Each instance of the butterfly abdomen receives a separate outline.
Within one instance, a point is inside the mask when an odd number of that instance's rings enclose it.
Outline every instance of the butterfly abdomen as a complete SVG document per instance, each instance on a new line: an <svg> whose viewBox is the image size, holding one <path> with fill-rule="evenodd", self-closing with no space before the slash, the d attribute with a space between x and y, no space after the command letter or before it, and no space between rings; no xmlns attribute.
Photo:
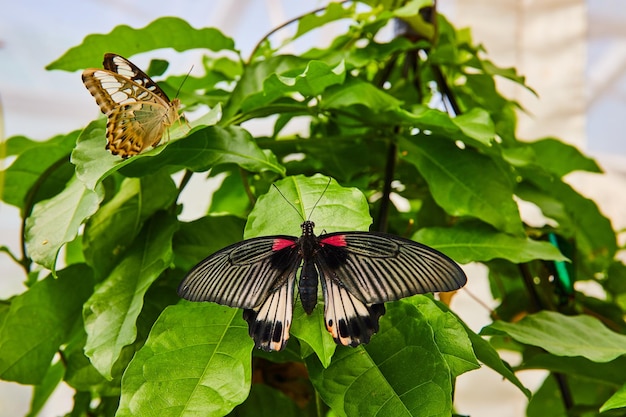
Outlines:
<svg viewBox="0 0 626 417"><path fill-rule="evenodd" d="M305 261L303 265L298 287L301 302L304 310L307 314L311 314L317 302L318 274L314 264L311 262Z"/></svg>

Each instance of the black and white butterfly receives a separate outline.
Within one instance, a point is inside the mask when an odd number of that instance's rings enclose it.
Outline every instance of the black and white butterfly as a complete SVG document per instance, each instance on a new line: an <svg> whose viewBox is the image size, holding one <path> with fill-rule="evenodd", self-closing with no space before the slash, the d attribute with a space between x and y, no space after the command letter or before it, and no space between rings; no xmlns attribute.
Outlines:
<svg viewBox="0 0 626 417"><path fill-rule="evenodd" d="M269 351L283 349L287 342L292 321L295 285L299 274L298 292L304 311L310 315L317 302L318 282L321 282L325 306L324 317L327 329L337 344L352 346L367 343L378 328L378 320L385 312L384 303L417 294L456 290L465 285L467 279L463 271L453 260L436 250L422 244L386 233L351 231L314 235L314 222L306 220L301 225L302 237L282 235L252 238L231 245L209 256L194 267L181 282L177 294L190 301L208 301L244 309L244 318L248 323L250 336L254 339L256 347Z"/></svg>
<svg viewBox="0 0 626 417"><path fill-rule="evenodd" d="M94 97L102 112L108 117L107 128L107 143L106 148L114 154L125 158L136 155L151 146L158 146L165 130L180 118L178 111L180 104L178 99L170 100L163 90L147 75L131 62L119 55L106 53L103 62L104 69L86 69L82 75L83 83Z"/></svg>

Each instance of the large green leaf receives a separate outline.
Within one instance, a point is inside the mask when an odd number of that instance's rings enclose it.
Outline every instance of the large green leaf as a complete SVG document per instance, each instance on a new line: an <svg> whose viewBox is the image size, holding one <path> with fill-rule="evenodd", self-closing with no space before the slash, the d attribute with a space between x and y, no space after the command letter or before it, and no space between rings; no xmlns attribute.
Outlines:
<svg viewBox="0 0 626 417"><path fill-rule="evenodd" d="M116 417L161 417L222 416L227 414L238 404L244 401L249 392L251 379L251 352L253 344L249 337L246 323L241 319L239 310L210 303L194 303L182 302L181 305L167 307L154 325L147 341L130 363L122 379L122 395Z"/></svg>
<svg viewBox="0 0 626 417"><path fill-rule="evenodd" d="M487 225L477 222L463 222L451 228L442 228L434 227L421 229L413 235L413 239L443 252L460 263L483 262L498 258L505 259L515 263L527 262L536 259L568 261L557 248L548 242L537 241L524 237L520 237L500 232Z"/></svg>
<svg viewBox="0 0 626 417"><path fill-rule="evenodd" d="M73 71L90 67L100 67L104 53L113 51L126 57L130 57L135 54L162 48L172 48L178 51L200 48L216 51L225 50L234 50L234 43L232 39L225 36L218 30L214 28L195 29L182 19L171 17L162 17L152 22L142 29L135 29L125 25L116 26L109 34L93 34L86 37L81 45L71 48L62 56L47 66L48 70L57 69Z"/></svg>
<svg viewBox="0 0 626 417"><path fill-rule="evenodd" d="M59 251L64 244L73 240L76 236L82 223L97 211L100 202L104 196L104 192L101 186L96 187L94 191L88 189L74 176L62 192L54 197L36 204L31 215L27 220L25 234L27 251L31 259L50 270L54 271L57 256Z"/></svg>
<svg viewBox="0 0 626 417"><path fill-rule="evenodd" d="M491 158L469 149L462 150L450 141L439 137L424 136L411 141L402 137L399 143L400 152L404 159L417 167L426 180L435 201L451 215L475 217L505 232L518 235L523 231L518 209L513 199L513 182Z"/></svg>
<svg viewBox="0 0 626 417"><path fill-rule="evenodd" d="M368 230L371 223L367 202L364 196L358 189L341 187L337 182L321 175L310 177L300 175L288 177L275 183L280 192L273 188L259 198L248 218L245 231L245 238L267 235L301 235L299 226L304 219L310 219L314 221L318 231L323 230L328 233L339 231L354 230Z"/></svg>
<svg viewBox="0 0 626 417"><path fill-rule="evenodd" d="M361 346L356 348L338 347L332 362L328 368L324 369L319 362L311 357L307 358L307 364L312 382L322 398L338 416L450 416L452 412L451 383L449 368L434 339L433 331L417 308L407 303L389 304L387 314L382 318L380 331L365 348Z"/></svg>
<svg viewBox="0 0 626 417"><path fill-rule="evenodd" d="M125 252L141 229L146 219L151 216L159 209L165 209L174 203L177 196L177 189L170 176L160 173L148 175L139 179L129 178L123 181L118 192L91 217L87 223L83 236L83 250L88 263L94 268L98 277L109 273L112 268L118 263L119 259Z"/></svg>
<svg viewBox="0 0 626 417"><path fill-rule="evenodd" d="M483 329L482 334L497 334L504 332L517 341L534 346L538 346L555 355L562 356L581 356L596 362L608 362L626 353L626 336L610 331L597 319L586 315L574 316L566 316L555 312L544 311L524 317L518 323L509 323L501 321L497 321Z"/></svg>
<svg viewBox="0 0 626 417"><path fill-rule="evenodd" d="M84 305L83 313L87 338L85 353L99 372L108 379L112 378L112 369L124 346L131 344L135 339L137 334L136 321L142 309L144 295L152 283L171 263L173 256L171 245L173 235L178 225L176 219L162 213L157 213L146 224L138 237L106 279L97 287L95 292Z"/></svg>
<svg viewBox="0 0 626 417"><path fill-rule="evenodd" d="M128 176L141 176L159 170L174 172L184 169L188 169L197 172L205 171L219 164L233 163L248 171L257 172L270 171L283 175L285 171L284 167L279 163L271 152L259 148L250 133L238 126L233 126L225 128L217 126L210 126L195 130L188 136L181 140L171 142L165 147L156 148L162 150L159 154L152 157L137 159L123 168L121 172Z"/></svg>
<svg viewBox="0 0 626 417"><path fill-rule="evenodd" d="M80 316L82 305L93 291L93 279L91 271L85 264L78 264L59 271L57 280L50 276L35 284L27 291L11 300L10 307L4 318L0 332L0 375L2 379L27 384L41 384L60 345L67 342L71 332Z"/></svg>

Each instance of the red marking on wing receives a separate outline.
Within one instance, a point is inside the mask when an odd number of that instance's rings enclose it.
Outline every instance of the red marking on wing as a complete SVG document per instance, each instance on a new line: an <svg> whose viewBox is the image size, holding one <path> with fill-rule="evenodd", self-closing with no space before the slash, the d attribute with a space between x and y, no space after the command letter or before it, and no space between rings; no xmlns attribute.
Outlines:
<svg viewBox="0 0 626 417"><path fill-rule="evenodd" d="M273 251L278 251L287 247L291 247L291 246L295 245L295 242L290 240L277 238L279 239L274 240L272 248Z"/></svg>
<svg viewBox="0 0 626 417"><path fill-rule="evenodd" d="M343 247L347 246L347 244L345 239L345 235L333 235L335 236L328 237L321 240L320 242L322 245L326 244L334 246Z"/></svg>

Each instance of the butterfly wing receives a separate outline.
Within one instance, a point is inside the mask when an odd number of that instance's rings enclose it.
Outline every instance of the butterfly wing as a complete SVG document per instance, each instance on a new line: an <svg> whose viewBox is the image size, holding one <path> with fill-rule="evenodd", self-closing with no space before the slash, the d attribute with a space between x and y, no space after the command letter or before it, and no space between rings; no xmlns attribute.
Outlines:
<svg viewBox="0 0 626 417"><path fill-rule="evenodd" d="M445 255L431 248L413 241L384 233L364 232L340 232L319 236L320 248L315 259L322 282L325 304L325 317L326 327L337 343L353 346L368 342L372 334L378 331L378 320L385 311L382 303L417 294L456 290L465 284L466 276L459 266Z"/></svg>
<svg viewBox="0 0 626 417"><path fill-rule="evenodd" d="M302 260L297 247L298 238L287 236L271 236L250 239L234 244L215 253L202 261L191 270L179 285L178 294L185 299L192 301L210 301L234 307L245 308L244 317L249 325L249 332L257 347L267 350L283 350L289 336L289 331L292 319L294 286L297 270Z"/></svg>
<svg viewBox="0 0 626 417"><path fill-rule="evenodd" d="M145 73L131 62L118 54L108 53L104 55L103 65L104 69L120 75L143 87L147 90L163 99L167 104L170 100L164 91Z"/></svg>
<svg viewBox="0 0 626 417"><path fill-rule="evenodd" d="M138 154L150 146L157 146L161 139L165 128L171 124L170 120L178 116L177 111L172 107L165 107L159 104L144 101L121 105L115 108L108 114L109 118L107 124L107 144L106 148L116 155L126 157Z"/></svg>
<svg viewBox="0 0 626 417"><path fill-rule="evenodd" d="M385 312L384 303L367 305L352 294L336 280L332 278L333 272L323 261L319 268L325 305L324 315L326 327L332 336L336 343L346 346L357 346L362 343L368 343L372 335L378 331L379 327L378 323L379 319Z"/></svg>
<svg viewBox="0 0 626 417"><path fill-rule="evenodd" d="M170 101L162 90L146 75L130 62L119 56L111 54L106 54L104 64L108 69L88 69L83 72L82 77L84 84L94 97L101 110L109 119L107 125L107 148L114 154L125 158L137 154L150 146L156 146L160 141L165 128L172 125L179 118L178 109L179 103L177 99Z"/></svg>
<svg viewBox="0 0 626 417"><path fill-rule="evenodd" d="M327 267L332 273L330 277L340 283L352 294L367 304L380 303L396 300L413 295L434 292L443 292L456 290L465 285L467 279L462 269L452 260L441 252L419 243L390 234L371 232L341 232L320 236L321 254L326 260Z"/></svg>

